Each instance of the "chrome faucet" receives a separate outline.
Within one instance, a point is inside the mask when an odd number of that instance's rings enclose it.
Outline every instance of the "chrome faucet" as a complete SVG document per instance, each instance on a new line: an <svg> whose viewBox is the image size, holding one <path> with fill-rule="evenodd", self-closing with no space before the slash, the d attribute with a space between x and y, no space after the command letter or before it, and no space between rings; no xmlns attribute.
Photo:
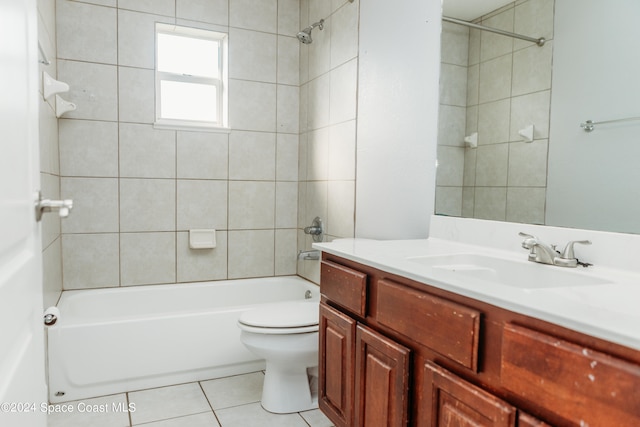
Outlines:
<svg viewBox="0 0 640 427"><path fill-rule="evenodd" d="M314 242L322 242L323 238L324 229L322 221L320 217L315 217L311 225L304 228L304 233L312 236Z"/></svg>
<svg viewBox="0 0 640 427"><path fill-rule="evenodd" d="M529 250L528 261L564 267L577 267L577 265L588 266L592 264L580 262L575 256L574 251L574 243L591 245L591 241L587 240L577 241L570 241L565 247L562 253L556 250L555 245L550 245L543 242L535 236L520 232L519 235L525 238L522 243L522 247Z"/></svg>

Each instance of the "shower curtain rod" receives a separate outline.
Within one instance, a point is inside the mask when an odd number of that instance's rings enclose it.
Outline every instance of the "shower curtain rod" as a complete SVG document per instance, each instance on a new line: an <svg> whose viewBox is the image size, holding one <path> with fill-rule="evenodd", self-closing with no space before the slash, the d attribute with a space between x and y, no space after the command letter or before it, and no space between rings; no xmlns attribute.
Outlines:
<svg viewBox="0 0 640 427"><path fill-rule="evenodd" d="M498 29L484 26L461 20L444 16L443 15L442 20L445 21L474 28L499 34L532 42L536 44L541 47L545 44L546 40L545 38L535 38L514 33L505 31Z"/></svg>
<svg viewBox="0 0 640 427"><path fill-rule="evenodd" d="M40 58L39 62L47 66L51 64L51 63L47 57L39 41L38 42L38 47L41 58Z"/></svg>

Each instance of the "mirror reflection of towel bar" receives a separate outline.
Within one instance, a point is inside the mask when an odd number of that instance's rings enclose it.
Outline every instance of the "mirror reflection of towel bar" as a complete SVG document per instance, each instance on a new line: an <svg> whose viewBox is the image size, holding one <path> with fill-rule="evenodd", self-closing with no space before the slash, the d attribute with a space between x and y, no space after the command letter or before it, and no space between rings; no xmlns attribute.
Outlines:
<svg viewBox="0 0 640 427"><path fill-rule="evenodd" d="M580 128L581 126L585 131L586 132L591 132L595 129L595 125L614 123L632 121L640 121L640 117L631 117L629 118L619 119L596 122L595 122L591 120L587 120L586 122L580 124Z"/></svg>

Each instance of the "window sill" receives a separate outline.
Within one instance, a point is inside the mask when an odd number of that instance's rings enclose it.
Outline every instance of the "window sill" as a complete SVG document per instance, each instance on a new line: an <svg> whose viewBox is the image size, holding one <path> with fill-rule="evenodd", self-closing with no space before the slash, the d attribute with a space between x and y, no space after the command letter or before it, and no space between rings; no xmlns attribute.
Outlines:
<svg viewBox="0 0 640 427"><path fill-rule="evenodd" d="M230 133L232 129L228 127L224 127L202 124L185 124L175 123L159 122L155 122L153 125L154 129L165 130L173 130L184 131L201 132L224 133Z"/></svg>

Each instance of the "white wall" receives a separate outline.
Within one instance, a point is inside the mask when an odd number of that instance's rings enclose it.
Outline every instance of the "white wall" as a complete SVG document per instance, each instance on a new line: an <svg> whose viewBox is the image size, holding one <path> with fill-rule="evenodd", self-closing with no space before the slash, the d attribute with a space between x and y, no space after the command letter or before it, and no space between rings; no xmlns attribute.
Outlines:
<svg viewBox="0 0 640 427"><path fill-rule="evenodd" d="M636 0L613 0L605 2L586 2L579 0L563 0L556 3L555 17L556 23L554 47L552 105L546 223L551 225L624 232L640 232L640 168L638 164L640 145L637 134L640 130L640 122L597 126L592 133L585 133L578 125L589 119L598 121L640 116L638 100L640 93L640 57L638 53L640 3Z"/></svg>
<svg viewBox="0 0 640 427"><path fill-rule="evenodd" d="M398 2L383 0L372 0L361 3L360 23L357 148L356 213L356 237L386 239L418 238L427 236L430 215L434 212L436 143L437 139L438 87L440 60L441 3L437 0L409 0Z"/></svg>

